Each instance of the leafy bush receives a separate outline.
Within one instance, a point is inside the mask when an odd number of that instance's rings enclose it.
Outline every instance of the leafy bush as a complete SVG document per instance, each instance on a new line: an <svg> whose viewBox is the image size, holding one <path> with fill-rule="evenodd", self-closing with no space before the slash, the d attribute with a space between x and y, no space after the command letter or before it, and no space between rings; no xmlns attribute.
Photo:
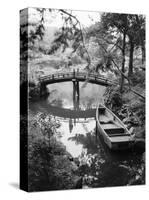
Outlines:
<svg viewBox="0 0 149 200"><path fill-rule="evenodd" d="M125 86L124 88L124 92L121 96L121 94L119 91L119 87L113 87L107 88L107 90L105 94L105 103L124 123L127 127L129 130L132 126L136 137L141 136L143 139L145 136L145 102L140 100L137 96L130 92L127 86ZM141 85L142 86L143 82L139 82L139 80L140 78L135 77L133 80L133 83L138 85L136 86L141 90L141 88L139 85ZM144 89L142 88L142 92Z"/></svg>
<svg viewBox="0 0 149 200"><path fill-rule="evenodd" d="M38 86L33 86L35 87L29 87L29 97L30 99L34 99L39 98L40 94L40 90Z"/></svg>
<svg viewBox="0 0 149 200"><path fill-rule="evenodd" d="M120 92L119 87L116 87L115 86L111 87L107 88L107 89L104 95L105 97L105 104L114 111L116 111L120 109L122 105L123 101L122 103L122 96Z"/></svg>
<svg viewBox="0 0 149 200"><path fill-rule="evenodd" d="M146 87L145 86L145 72L143 71L138 71L134 73L131 78L131 81L133 85L134 86L138 85L142 88Z"/></svg>
<svg viewBox="0 0 149 200"><path fill-rule="evenodd" d="M75 55L71 58L71 60L73 65L77 65L82 63L82 60L79 56Z"/></svg>
<svg viewBox="0 0 149 200"><path fill-rule="evenodd" d="M68 158L69 154L67 153L65 148L62 143L58 142L56 137L58 133L57 129L60 125L59 121L56 120L51 116L41 113L35 116L36 117L29 122L28 150L28 162L29 168L28 175L29 191L40 191L49 190L68 189L73 188L74 184L74 180L75 174L73 173L73 169L72 164Z"/></svg>

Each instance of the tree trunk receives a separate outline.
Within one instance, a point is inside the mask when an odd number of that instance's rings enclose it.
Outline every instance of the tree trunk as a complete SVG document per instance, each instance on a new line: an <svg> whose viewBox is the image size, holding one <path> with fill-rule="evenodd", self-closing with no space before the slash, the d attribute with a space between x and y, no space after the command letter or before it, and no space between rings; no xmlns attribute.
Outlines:
<svg viewBox="0 0 149 200"><path fill-rule="evenodd" d="M144 64L145 58L145 45L143 43L141 47L142 53L142 64Z"/></svg>
<svg viewBox="0 0 149 200"><path fill-rule="evenodd" d="M126 40L125 42L126 38L126 34L124 31L123 36L123 41L122 54L122 71L121 69L122 73L125 73L125 52ZM120 91L122 94L123 90L124 81L124 77L122 74L121 76L121 80Z"/></svg>
<svg viewBox="0 0 149 200"><path fill-rule="evenodd" d="M129 61L129 68L128 77L131 77L133 73L133 57L134 49L134 45L133 41L130 40L130 48Z"/></svg>

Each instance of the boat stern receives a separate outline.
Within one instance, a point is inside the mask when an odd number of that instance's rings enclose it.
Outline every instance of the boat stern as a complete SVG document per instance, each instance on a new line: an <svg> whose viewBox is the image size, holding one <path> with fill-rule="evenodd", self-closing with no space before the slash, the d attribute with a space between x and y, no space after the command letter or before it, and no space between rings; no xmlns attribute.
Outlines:
<svg viewBox="0 0 149 200"><path fill-rule="evenodd" d="M131 140L131 141L116 142L111 142L110 148L113 150L124 150L132 148L134 144L135 140Z"/></svg>

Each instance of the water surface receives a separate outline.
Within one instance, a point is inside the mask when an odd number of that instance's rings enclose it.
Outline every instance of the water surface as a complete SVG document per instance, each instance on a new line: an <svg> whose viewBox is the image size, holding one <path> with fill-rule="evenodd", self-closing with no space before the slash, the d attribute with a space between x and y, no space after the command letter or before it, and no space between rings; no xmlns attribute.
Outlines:
<svg viewBox="0 0 149 200"><path fill-rule="evenodd" d="M39 112L44 112L50 114L56 113L55 116L60 122L61 125L58 130L61 133L57 139L66 147L66 151L71 155L75 164L78 163L77 167L78 167L80 175L86 180L83 184L89 187L94 187L117 186L130 184L131 180L139 177L143 170L141 165L142 159L142 155L131 152L121 152L115 153L111 152L108 148L104 143L101 136L96 132L96 125L95 116L90 117L90 113L87 114L80 118L75 118L73 115L74 104L73 99L73 86L72 82L67 82L63 83L59 83L48 85L49 95L46 99L42 99L37 102L31 103L29 108L30 112L30 116L35 114ZM91 109L95 109L98 103L103 101L103 96L105 91L105 87L89 83L85 84L80 82L80 93L79 110L75 112L77 112ZM71 115L67 116L65 113L67 110L68 114L71 109ZM52 110L57 109L55 112L51 112Z"/></svg>

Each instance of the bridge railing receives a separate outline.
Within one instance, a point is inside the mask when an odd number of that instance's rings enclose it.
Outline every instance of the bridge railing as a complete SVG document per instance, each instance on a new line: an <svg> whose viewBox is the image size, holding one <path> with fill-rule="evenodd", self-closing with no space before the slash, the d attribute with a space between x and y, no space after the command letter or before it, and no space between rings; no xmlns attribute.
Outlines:
<svg viewBox="0 0 149 200"><path fill-rule="evenodd" d="M39 77L39 81L42 82L43 82L51 80L57 80L61 78L61 79L74 78L83 78L88 80L92 80L90 79L94 80L106 82L108 84L117 84L117 82L115 81L110 80L100 75L98 75L94 73L87 73L76 71L72 71L74 72L62 73L52 74Z"/></svg>

